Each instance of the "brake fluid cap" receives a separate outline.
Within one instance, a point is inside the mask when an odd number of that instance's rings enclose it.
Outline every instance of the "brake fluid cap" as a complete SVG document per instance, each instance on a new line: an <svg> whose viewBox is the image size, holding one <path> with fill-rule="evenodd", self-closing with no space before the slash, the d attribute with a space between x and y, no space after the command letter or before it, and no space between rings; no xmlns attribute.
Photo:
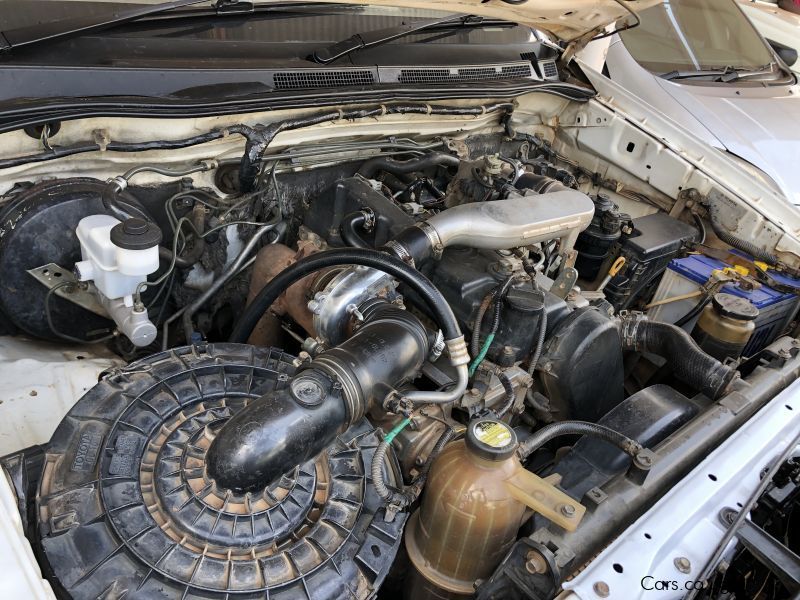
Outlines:
<svg viewBox="0 0 800 600"><path fill-rule="evenodd" d="M517 447L517 438L513 429L504 422L488 418L481 418L473 421L469 424L466 437L466 445L470 452L483 459L494 461L504 461L513 455Z"/></svg>

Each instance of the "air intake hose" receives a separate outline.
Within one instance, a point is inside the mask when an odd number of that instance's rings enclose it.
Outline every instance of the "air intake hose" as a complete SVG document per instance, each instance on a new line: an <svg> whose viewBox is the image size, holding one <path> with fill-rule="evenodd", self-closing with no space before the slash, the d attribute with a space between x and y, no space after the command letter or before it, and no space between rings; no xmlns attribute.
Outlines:
<svg viewBox="0 0 800 600"><path fill-rule="evenodd" d="M633 350L653 353L665 359L677 378L713 399L717 399L725 393L738 374L736 370L726 365L702 351L688 333L679 327L670 324L648 321L642 314L628 314L620 317L620 333L624 350Z"/></svg>
<svg viewBox="0 0 800 600"><path fill-rule="evenodd" d="M560 252L568 252L572 247L579 233L588 227L594 214L594 204L588 196L578 191L565 188L544 194L517 195L501 200L463 204L441 212L400 232L397 237L386 244L385 249L405 261L413 264L418 263L438 254L447 247L458 246L496 250L528 246L538 242L561 239L563 248Z"/></svg>
<svg viewBox="0 0 800 600"><path fill-rule="evenodd" d="M390 390L415 375L428 355L429 342L426 330L416 317L394 305L377 301L360 308L365 318L364 324L353 336L338 346L322 353L292 378L286 387L269 392L239 412L222 427L208 450L206 467L209 475L219 486L238 492L262 490L298 465L315 457L332 443L336 437L364 415L371 403L382 400Z"/></svg>

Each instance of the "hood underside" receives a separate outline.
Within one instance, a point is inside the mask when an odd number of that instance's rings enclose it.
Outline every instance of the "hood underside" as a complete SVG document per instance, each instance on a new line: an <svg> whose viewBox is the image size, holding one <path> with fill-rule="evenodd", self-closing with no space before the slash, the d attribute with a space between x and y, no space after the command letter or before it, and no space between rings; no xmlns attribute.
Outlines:
<svg viewBox="0 0 800 600"><path fill-rule="evenodd" d="M598 32L608 25L658 3L660 0L526 0L510 2L503 0L446 0L433 3L423 0L329 0L333 4L354 4L441 10L464 14L471 14L514 21L548 32L565 41L573 41L594 32ZM298 2L303 0L288 0L292 2Z"/></svg>

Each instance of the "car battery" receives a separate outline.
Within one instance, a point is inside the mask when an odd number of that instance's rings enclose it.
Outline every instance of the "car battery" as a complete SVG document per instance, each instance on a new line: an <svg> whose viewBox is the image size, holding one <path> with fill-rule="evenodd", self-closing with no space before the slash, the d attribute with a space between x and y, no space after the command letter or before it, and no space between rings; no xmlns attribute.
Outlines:
<svg viewBox="0 0 800 600"><path fill-rule="evenodd" d="M751 356L775 340L786 328L796 315L800 306L800 279L795 279L770 270L769 275L783 286L796 289L797 293L776 290L764 284L758 289L747 290L738 283L727 283L720 291L748 299L760 311L755 321L755 331L743 351L743 356ZM671 260L651 303L655 303L671 298L689 294L698 290L709 280L713 271L732 266L719 260L703 255L698 254ZM702 298L698 296L655 306L648 311L648 316L651 320L672 323L677 321L697 304ZM692 331L697 318L683 326L688 331Z"/></svg>

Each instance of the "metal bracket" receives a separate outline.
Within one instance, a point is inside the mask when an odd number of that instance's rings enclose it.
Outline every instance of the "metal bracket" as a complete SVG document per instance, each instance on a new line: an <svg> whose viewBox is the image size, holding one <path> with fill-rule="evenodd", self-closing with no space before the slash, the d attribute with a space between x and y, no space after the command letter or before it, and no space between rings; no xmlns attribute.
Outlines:
<svg viewBox="0 0 800 600"><path fill-rule="evenodd" d="M108 313L100 303L93 291L91 285L78 282L72 272L54 263L50 263L27 271L30 275L49 290L61 286L54 291L55 295L100 316L108 317ZM67 283L72 285L60 285Z"/></svg>
<svg viewBox="0 0 800 600"><path fill-rule="evenodd" d="M551 287L549 291L560 298L565 299L576 283L578 277L578 273L576 269L572 267L566 267L561 269L561 271Z"/></svg>
<svg viewBox="0 0 800 600"><path fill-rule="evenodd" d="M743 546L776 576L787 589L791 595L800 591L800 558L792 551L761 528L750 521L744 520L736 531L735 536ZM724 508L719 515L720 521L726 526L731 526L738 512L731 508Z"/></svg>

